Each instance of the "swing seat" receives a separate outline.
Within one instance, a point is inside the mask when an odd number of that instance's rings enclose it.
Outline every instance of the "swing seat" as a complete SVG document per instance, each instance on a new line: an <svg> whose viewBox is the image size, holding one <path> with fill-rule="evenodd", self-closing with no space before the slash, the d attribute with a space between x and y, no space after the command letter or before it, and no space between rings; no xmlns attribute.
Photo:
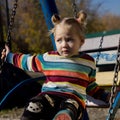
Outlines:
<svg viewBox="0 0 120 120"><path fill-rule="evenodd" d="M29 100L27 99L29 99L34 96L40 92L41 84L40 85L37 81L41 80L43 78L42 74L41 77L38 79L37 79L39 75L36 72L35 76L33 73L29 73L29 74L26 72L8 63L5 63L2 69L2 72L0 74L0 83L1 87L0 88L0 111L1 109L12 108L16 106L21 107ZM26 81L29 80L29 82Z"/></svg>

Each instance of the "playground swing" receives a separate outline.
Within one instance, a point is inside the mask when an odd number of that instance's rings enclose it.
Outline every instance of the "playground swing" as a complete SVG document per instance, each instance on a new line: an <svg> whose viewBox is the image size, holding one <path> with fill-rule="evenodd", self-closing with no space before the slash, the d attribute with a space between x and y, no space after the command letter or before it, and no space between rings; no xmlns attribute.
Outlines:
<svg viewBox="0 0 120 120"><path fill-rule="evenodd" d="M117 51L116 55L117 55L116 59L116 63L114 68L114 72L113 83L111 89L111 96L109 102L110 105L105 104L100 101L96 101L95 99L91 98L89 99L88 97L88 102L89 100L92 101L93 104L95 103L97 105L95 105L88 104L88 107L102 107L109 108L108 115L106 119L107 120L114 120L115 115L120 106L120 92L117 92L119 93L115 96L117 86L120 84L120 81L118 81L119 65L120 65L120 40L119 38L118 48L117 46ZM103 36L102 35L100 42L99 49L96 60L96 65L99 61L99 58L101 53L103 40Z"/></svg>
<svg viewBox="0 0 120 120"><path fill-rule="evenodd" d="M110 107L110 110L109 111L107 120L113 120L116 112L120 105L120 93L118 93L117 97L114 97L115 91L116 93L116 88L118 80L119 65L120 55L119 57L120 51L120 41L119 43L117 56L117 60L116 64L114 77L113 81L113 85L111 91ZM33 80L34 82L34 80L36 81L40 79L42 77L37 77L39 78L32 79L28 79L25 81L21 82L17 85L7 94L6 95L3 99L0 104L0 108L2 108L2 106L5 101L5 98L6 100L8 96L15 90L22 85L29 82ZM11 22L9 27L7 41L7 42L9 46L9 42L11 38L11 35L10 35L12 28L14 20L15 12L17 11L15 11L17 7L17 1L19 0L15 0L14 8L12 14L11 20L10 20ZM73 4L75 7L74 9L76 9L76 6L75 1L73 0ZM1 70L4 63L3 61L1 65L0 64L0 68ZM99 56L100 54L99 52L97 60L99 60ZM102 46L102 41L101 44L100 46ZM102 37L101 42L103 39ZM77 11L75 10L74 10L75 12Z"/></svg>
<svg viewBox="0 0 120 120"><path fill-rule="evenodd" d="M113 120L117 111L120 106L120 92L118 92L117 96L115 96L117 84L118 84L118 76L120 61L120 37L119 39L119 43L117 51L117 55L115 69L114 70L115 72L114 73L113 84L111 90L110 104L109 111L107 118L107 120ZM120 82L119 83L120 85Z"/></svg>

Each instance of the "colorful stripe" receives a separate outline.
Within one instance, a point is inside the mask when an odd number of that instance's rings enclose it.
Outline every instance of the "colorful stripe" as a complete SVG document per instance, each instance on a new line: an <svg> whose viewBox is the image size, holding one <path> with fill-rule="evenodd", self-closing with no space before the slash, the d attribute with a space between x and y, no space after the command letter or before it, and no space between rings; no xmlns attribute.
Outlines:
<svg viewBox="0 0 120 120"><path fill-rule="evenodd" d="M42 55L36 55L14 54L10 53L7 58L8 61L16 66L25 70L27 70L37 72L42 72L45 74L46 78L46 80L44 84L43 83L42 91L45 92L53 91L54 92L67 92L76 96L81 100L83 101L86 93L92 96L94 96L94 92L96 92L100 89L99 88L95 82L96 69L94 59L90 56L84 53L80 53L78 56L74 56L70 58L68 58L61 56L56 52L52 51L53 52L49 52ZM87 91L86 89L87 87Z"/></svg>

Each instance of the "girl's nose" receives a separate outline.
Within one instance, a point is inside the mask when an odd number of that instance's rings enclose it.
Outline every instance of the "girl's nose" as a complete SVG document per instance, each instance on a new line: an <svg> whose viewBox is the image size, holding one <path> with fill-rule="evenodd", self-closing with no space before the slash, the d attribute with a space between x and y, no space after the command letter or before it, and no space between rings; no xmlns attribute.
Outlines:
<svg viewBox="0 0 120 120"><path fill-rule="evenodd" d="M63 41L62 44L63 48L64 47L68 46L67 42L65 41Z"/></svg>

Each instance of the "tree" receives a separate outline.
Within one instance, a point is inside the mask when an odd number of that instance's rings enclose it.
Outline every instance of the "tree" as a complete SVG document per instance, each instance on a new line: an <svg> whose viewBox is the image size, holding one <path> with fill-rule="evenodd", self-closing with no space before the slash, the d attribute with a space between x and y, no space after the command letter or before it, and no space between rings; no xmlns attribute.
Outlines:
<svg viewBox="0 0 120 120"><path fill-rule="evenodd" d="M105 27L107 31L110 30L115 30L120 29L120 16L118 16L108 13L110 14L106 14L102 16L102 23Z"/></svg>
<svg viewBox="0 0 120 120"><path fill-rule="evenodd" d="M25 53L34 53L32 52L38 53L42 53L46 51L53 50L52 43L49 36L47 35L48 31L43 14L39 1L39 0L33 1L35 0L18 0L18 5L15 18L14 24L14 28L12 32L12 51L19 51ZM74 9L75 7L77 11L82 10L86 11L87 15L88 13L87 27L86 25L87 30L86 34L89 33L101 32L107 30L119 29L120 23L120 16L116 16L111 14L107 14L101 15L99 11L103 3L98 3L94 5L93 6L92 0L76 0L76 6L73 7L73 3L71 1L73 0L55 0L60 15L61 17L65 17L69 16L70 17L74 17L74 13L75 9ZM10 0L9 3L10 7L9 7L11 11L13 4L12 0ZM6 26L5 23L4 26ZM109 22L108 20L109 17Z"/></svg>
<svg viewBox="0 0 120 120"><path fill-rule="evenodd" d="M20 0L18 5L19 5L17 9L17 13L15 17L15 27L13 33L15 35L11 35L14 36L13 41L13 46L16 46L16 48L14 47L13 51L18 51L26 53L27 52L39 52L41 53L46 51L46 49L52 49L52 44L50 48L50 41L48 36L47 35L47 26L46 26L42 11L41 12L41 7L39 3L39 1L29 0L23 1L25 0ZM49 44L49 48L47 47Z"/></svg>
<svg viewBox="0 0 120 120"><path fill-rule="evenodd" d="M99 9L101 8L102 4L102 2L98 3L96 5L95 4L93 8L93 5L92 0L76 0L76 6L73 6L72 0L65 1L61 0L57 0L56 2L61 16L70 16L74 17L74 12L76 8L77 12L81 10L83 10L88 14L87 27L86 26L87 30L87 33L98 32L99 32L105 29L104 27L106 27L101 23L100 19L101 21L101 15L100 17Z"/></svg>

